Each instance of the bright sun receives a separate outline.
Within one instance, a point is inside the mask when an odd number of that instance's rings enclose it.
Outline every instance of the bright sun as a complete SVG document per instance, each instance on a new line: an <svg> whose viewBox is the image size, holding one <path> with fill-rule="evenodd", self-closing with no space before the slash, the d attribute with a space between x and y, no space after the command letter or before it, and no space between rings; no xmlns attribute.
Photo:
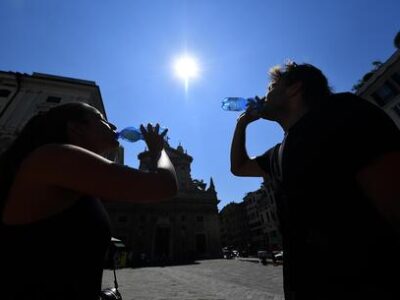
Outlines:
<svg viewBox="0 0 400 300"><path fill-rule="evenodd" d="M179 58L175 61L174 66L175 74L186 82L191 78L195 78L198 74L199 68L198 70L198 65L195 59L189 56L184 56Z"/></svg>

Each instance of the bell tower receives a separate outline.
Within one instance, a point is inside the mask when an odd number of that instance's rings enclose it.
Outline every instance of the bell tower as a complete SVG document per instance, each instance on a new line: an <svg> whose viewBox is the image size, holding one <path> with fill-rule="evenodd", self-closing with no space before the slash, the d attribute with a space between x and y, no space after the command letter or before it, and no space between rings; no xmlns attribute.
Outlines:
<svg viewBox="0 0 400 300"><path fill-rule="evenodd" d="M194 159L189 155L184 150L180 143L176 149L173 148L166 142L165 150L170 158L173 165L174 165L178 181L178 187L179 191L189 191L193 189L191 174L191 163ZM146 151L139 154L138 158L140 161L139 170L150 170L150 158L149 153L150 152Z"/></svg>

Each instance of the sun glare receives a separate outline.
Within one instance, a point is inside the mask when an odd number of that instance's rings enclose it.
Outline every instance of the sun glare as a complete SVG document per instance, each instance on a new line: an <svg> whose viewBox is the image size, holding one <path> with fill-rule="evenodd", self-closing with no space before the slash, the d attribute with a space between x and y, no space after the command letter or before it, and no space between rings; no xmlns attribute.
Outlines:
<svg viewBox="0 0 400 300"><path fill-rule="evenodd" d="M198 67L197 63L194 58L187 56L183 56L185 57L178 58L175 62L174 67L176 75L182 79L187 80L191 78L195 78L198 74Z"/></svg>
<svg viewBox="0 0 400 300"><path fill-rule="evenodd" d="M195 59L189 56L185 55L175 60L174 65L174 67L175 75L184 81L185 89L186 93L188 91L189 83L189 79L191 79L197 77L199 72L199 68L197 63Z"/></svg>

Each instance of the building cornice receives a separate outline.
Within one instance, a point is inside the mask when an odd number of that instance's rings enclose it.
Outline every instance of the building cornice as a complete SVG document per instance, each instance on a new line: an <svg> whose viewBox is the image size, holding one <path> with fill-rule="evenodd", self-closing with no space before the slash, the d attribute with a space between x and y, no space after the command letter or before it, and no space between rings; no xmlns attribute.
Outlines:
<svg viewBox="0 0 400 300"><path fill-rule="evenodd" d="M397 63L400 59L400 50L396 50L387 61L380 66L367 81L366 80L358 90L356 94L358 95L362 95L372 86L385 74L387 70Z"/></svg>

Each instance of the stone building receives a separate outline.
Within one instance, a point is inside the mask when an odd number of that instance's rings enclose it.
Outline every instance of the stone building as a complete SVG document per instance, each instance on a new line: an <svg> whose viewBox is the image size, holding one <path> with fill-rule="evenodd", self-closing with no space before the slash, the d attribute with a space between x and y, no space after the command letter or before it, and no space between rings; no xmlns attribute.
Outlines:
<svg viewBox="0 0 400 300"><path fill-rule="evenodd" d="M248 251L249 246L251 241L250 238L250 232L249 230L246 209L244 202L237 203L231 202L224 207L219 213L221 230L221 241L222 247L228 247L242 252L243 250Z"/></svg>
<svg viewBox="0 0 400 300"><path fill-rule="evenodd" d="M366 74L357 90L356 94L368 100L384 110L394 121L400 129L400 49L397 49L388 60L381 64L374 70Z"/></svg>
<svg viewBox="0 0 400 300"><path fill-rule="evenodd" d="M238 203L233 202L228 204L220 211L221 241L223 247L228 247L237 250L245 250L247 253L255 255L259 250L265 250L274 251L282 249L282 241L276 209L275 195L271 185L267 182L262 184L262 186L257 190L246 194L242 202Z"/></svg>
<svg viewBox="0 0 400 300"><path fill-rule="evenodd" d="M29 119L38 112L47 110L54 106L71 102L85 102L97 108L106 118L106 114L99 88L94 81L83 80L39 73L34 73L31 75L12 72L6 72L0 71L0 152L3 152L10 144Z"/></svg>
<svg viewBox="0 0 400 300"><path fill-rule="evenodd" d="M276 202L275 195L271 183L267 182L264 182L260 189L264 191L265 200L261 202L261 206L259 209L260 218L262 225L263 234L265 238L266 248L270 250L278 250L282 249L282 239L279 227L279 219L278 221Z"/></svg>
<svg viewBox="0 0 400 300"><path fill-rule="evenodd" d="M212 177L208 186L201 180L192 180L190 172L190 165L193 158L186 153L180 144L175 150L167 144L166 150L169 155L177 173L179 187L177 197L155 204L107 203L106 207L111 219L114 236L124 241L130 251L130 256L133 264L144 263L172 262L177 263L196 259L221 257L221 247L217 205L218 201ZM141 170L147 170L149 166L149 152L143 152L138 155Z"/></svg>
<svg viewBox="0 0 400 300"><path fill-rule="evenodd" d="M247 193L243 200L246 210L251 239L250 244L249 252L254 253L259 250L277 250L282 248L281 235L279 229L278 220L276 212L276 204L273 189L268 183L264 183L258 190Z"/></svg>

